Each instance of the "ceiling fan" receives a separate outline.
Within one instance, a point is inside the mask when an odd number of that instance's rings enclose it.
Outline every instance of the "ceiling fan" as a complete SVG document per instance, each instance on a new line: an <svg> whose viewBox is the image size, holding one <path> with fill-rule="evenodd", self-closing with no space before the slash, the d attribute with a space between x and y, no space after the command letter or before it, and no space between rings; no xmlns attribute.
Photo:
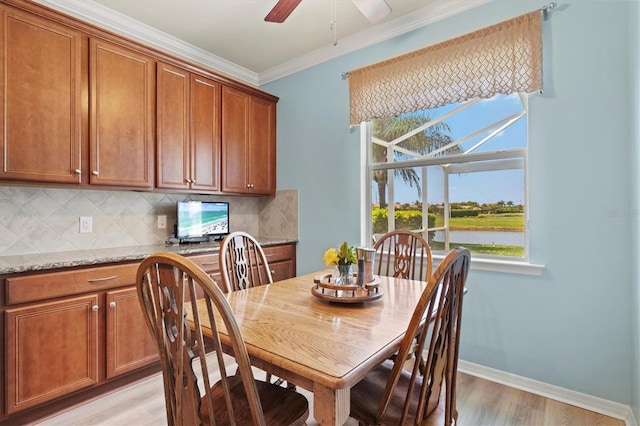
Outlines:
<svg viewBox="0 0 640 426"><path fill-rule="evenodd" d="M388 15L391 11L391 7L387 4L385 0L351 0L354 4L367 19L372 23L377 23ZM299 4L303 0L279 0L273 8L265 18L265 21L269 22L280 23L284 22L287 18Z"/></svg>

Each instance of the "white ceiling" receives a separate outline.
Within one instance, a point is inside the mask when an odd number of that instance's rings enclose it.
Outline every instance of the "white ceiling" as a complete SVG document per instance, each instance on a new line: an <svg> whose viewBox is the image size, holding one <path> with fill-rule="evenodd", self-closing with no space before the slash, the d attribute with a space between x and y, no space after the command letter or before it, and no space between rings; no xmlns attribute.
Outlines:
<svg viewBox="0 0 640 426"><path fill-rule="evenodd" d="M376 25L371 25L350 0L307 0L303 0L283 24L265 22L264 18L278 0L35 0L38 2L153 46L164 49L253 85L260 85L324 61L409 31L482 4L488 0L386 0L392 9L392 13ZM332 5L336 7L337 46L333 44L334 36L331 29Z"/></svg>

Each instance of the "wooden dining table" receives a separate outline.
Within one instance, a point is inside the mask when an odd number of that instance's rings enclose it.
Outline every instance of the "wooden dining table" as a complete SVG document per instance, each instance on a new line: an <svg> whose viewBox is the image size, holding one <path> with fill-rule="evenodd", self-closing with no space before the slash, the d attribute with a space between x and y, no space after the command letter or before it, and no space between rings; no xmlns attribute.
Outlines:
<svg viewBox="0 0 640 426"><path fill-rule="evenodd" d="M322 425L342 425L348 420L350 408L350 389L364 377L369 371L396 351L409 323L412 314L425 286L426 282L387 277L379 277L382 296L376 300L358 303L329 302L312 294L314 279L331 271L322 271L288 279L271 284L228 293L227 297L241 330L252 365L275 375L313 393L313 416ZM225 329L220 329L221 339L225 339Z"/></svg>

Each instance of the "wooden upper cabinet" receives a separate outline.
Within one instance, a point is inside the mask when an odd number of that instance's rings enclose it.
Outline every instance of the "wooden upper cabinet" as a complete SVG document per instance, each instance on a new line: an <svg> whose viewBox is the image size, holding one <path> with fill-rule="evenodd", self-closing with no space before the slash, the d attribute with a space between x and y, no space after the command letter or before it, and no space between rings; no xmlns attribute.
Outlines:
<svg viewBox="0 0 640 426"><path fill-rule="evenodd" d="M157 150L157 187L165 189L188 189L203 192L216 192L220 190L220 84L214 81L167 64L159 64L157 74L158 85L157 114L158 143Z"/></svg>
<svg viewBox="0 0 640 426"><path fill-rule="evenodd" d="M163 189L211 193L245 194L274 196L276 187L276 97L174 59L169 56L67 17L43 10L36 3L18 1L10 6L0 1L0 47L2 51L0 73L0 179L51 184L73 184L79 187L104 186L120 189L150 190Z"/></svg>
<svg viewBox="0 0 640 426"><path fill-rule="evenodd" d="M93 184L152 189L154 181L154 164L155 90L155 60L139 53L103 40L90 39L90 97L91 101L90 116L90 165L89 182Z"/></svg>
<svg viewBox="0 0 640 426"><path fill-rule="evenodd" d="M249 105L249 149L247 161L248 163L249 181L251 184L251 192L258 194L275 195L276 185L276 103L252 96Z"/></svg>
<svg viewBox="0 0 640 426"><path fill-rule="evenodd" d="M221 116L220 112L221 104L221 84L192 73L191 80L191 119L190 123L191 151L191 189L216 191L220 191L220 166Z"/></svg>
<svg viewBox="0 0 640 426"><path fill-rule="evenodd" d="M0 134L2 148L0 178L28 181L81 183L81 135L82 103L81 76L86 57L83 53L83 37L81 33L47 20L0 6L3 24L0 33L0 45L4 51L0 73L1 109Z"/></svg>
<svg viewBox="0 0 640 426"><path fill-rule="evenodd" d="M189 189L189 184L189 100L190 95L189 90L189 72L167 64L159 63L157 69L157 136L158 140L157 147L157 187L167 189Z"/></svg>
<svg viewBox="0 0 640 426"><path fill-rule="evenodd" d="M262 195L274 195L276 187L276 103L266 100L237 89L223 86L222 93L222 190L228 192Z"/></svg>

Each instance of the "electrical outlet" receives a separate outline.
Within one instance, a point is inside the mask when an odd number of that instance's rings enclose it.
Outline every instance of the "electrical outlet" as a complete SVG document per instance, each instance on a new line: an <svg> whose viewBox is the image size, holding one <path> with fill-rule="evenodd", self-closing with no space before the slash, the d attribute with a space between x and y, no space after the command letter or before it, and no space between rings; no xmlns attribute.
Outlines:
<svg viewBox="0 0 640 426"><path fill-rule="evenodd" d="M82 233L91 233L92 231L92 217L80 217L79 220L79 228L80 226L79 232Z"/></svg>
<svg viewBox="0 0 640 426"><path fill-rule="evenodd" d="M167 218L166 215L159 215L157 218L157 228L160 229L166 229L166 222Z"/></svg>

